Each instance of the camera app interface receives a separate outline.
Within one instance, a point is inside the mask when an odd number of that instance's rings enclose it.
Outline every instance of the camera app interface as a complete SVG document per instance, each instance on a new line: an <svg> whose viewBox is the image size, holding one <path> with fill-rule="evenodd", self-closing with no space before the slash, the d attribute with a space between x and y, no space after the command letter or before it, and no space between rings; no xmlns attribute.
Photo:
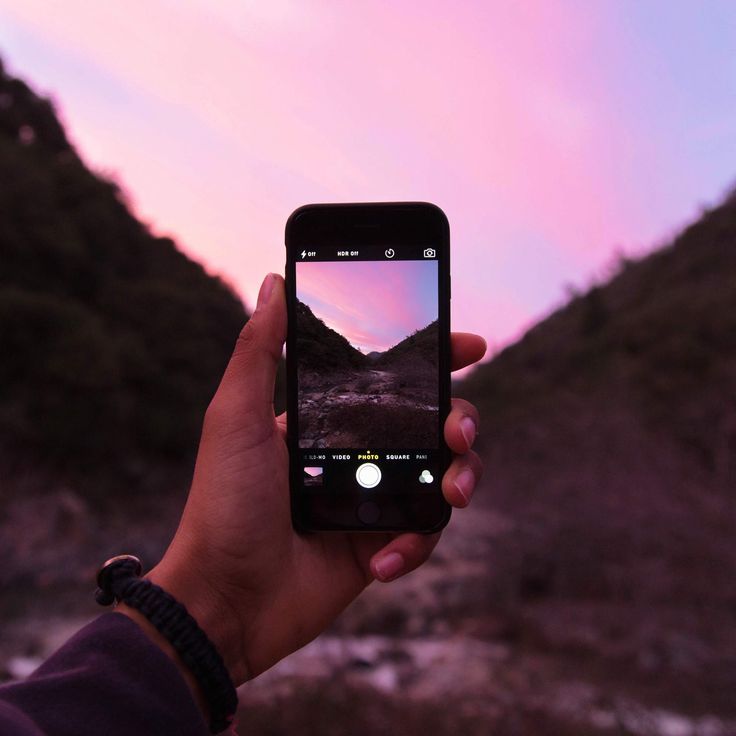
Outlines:
<svg viewBox="0 0 736 736"><path fill-rule="evenodd" d="M367 492L429 490L438 488L439 406L438 264L435 249L413 246L345 250L328 248L301 251L296 258L296 286L298 413L298 441L305 490L338 490L356 485Z"/></svg>

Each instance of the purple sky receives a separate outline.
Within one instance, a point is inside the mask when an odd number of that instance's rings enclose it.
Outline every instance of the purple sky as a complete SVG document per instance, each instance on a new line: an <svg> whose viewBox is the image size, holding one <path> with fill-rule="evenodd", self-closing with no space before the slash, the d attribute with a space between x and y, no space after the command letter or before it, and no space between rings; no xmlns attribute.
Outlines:
<svg viewBox="0 0 736 736"><path fill-rule="evenodd" d="M386 350L417 330L426 326L438 318L437 289L437 261L343 261L339 262L297 262L297 295L300 301L308 305L316 316L342 335L355 347L365 353Z"/></svg>
<svg viewBox="0 0 736 736"><path fill-rule="evenodd" d="M483 333L493 348L505 344L566 299L567 285L582 287L605 276L614 253L639 254L663 242L733 185L736 169L736 3L732 0L542 0L538 2L415 0L394 3L285 0L132 0L126 3L32 0L0 0L0 50L8 67L54 99L71 136L89 165L118 180L137 214L235 286L252 307L265 271L284 269L283 226L292 209L309 202L416 200L435 201L447 214L452 228L453 328Z"/></svg>

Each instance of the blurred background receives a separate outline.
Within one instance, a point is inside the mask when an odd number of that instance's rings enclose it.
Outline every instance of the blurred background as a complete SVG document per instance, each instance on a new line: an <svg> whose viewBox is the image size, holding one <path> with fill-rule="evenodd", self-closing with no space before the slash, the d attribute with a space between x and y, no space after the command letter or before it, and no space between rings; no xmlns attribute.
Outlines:
<svg viewBox="0 0 736 736"><path fill-rule="evenodd" d="M736 6L729 2L378 2L98 2L0 1L0 577L0 679L24 677L74 630L95 615L91 583L100 560L125 550L155 564L172 535L187 489L202 416L266 270L283 270L283 224L293 208L311 201L430 200L447 212L453 232L453 325L485 335L491 347L488 362L456 381L455 392L479 404L484 421L478 443L488 469L471 510L457 513L431 561L404 581L370 588L323 637L240 690L244 725L251 734L435 734L725 736L736 733L736 198Z"/></svg>

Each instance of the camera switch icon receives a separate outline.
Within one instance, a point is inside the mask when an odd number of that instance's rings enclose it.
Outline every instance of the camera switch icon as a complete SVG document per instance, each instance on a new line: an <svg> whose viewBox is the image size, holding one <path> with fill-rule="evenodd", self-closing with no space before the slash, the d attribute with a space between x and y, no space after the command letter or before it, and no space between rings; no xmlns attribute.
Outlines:
<svg viewBox="0 0 736 736"><path fill-rule="evenodd" d="M423 251L424 258L435 258L436 256L436 250L432 248L428 248Z"/></svg>

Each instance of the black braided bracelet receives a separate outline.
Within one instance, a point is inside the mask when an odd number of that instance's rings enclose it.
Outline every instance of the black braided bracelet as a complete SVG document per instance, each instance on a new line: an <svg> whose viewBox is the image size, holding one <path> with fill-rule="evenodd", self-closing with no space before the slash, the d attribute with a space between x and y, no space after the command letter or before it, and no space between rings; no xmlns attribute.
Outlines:
<svg viewBox="0 0 736 736"><path fill-rule="evenodd" d="M159 586L141 577L142 567L140 560L132 555L120 555L107 561L100 570L97 577L98 588L95 594L96 601L105 607L116 601L125 603L141 612L172 645L194 676L201 689L210 709L210 729L212 733L220 733L232 724L238 703L237 693L222 658L212 643L183 605Z"/></svg>

